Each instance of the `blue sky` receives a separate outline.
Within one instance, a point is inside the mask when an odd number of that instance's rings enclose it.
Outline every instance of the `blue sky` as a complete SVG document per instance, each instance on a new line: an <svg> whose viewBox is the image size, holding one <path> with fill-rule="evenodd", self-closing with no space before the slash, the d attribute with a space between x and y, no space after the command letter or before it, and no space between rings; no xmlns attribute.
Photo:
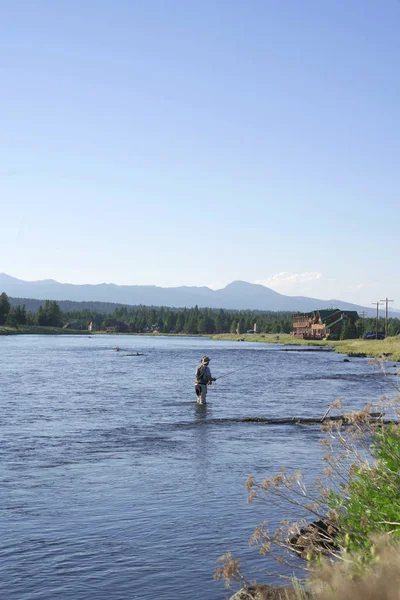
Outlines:
<svg viewBox="0 0 400 600"><path fill-rule="evenodd" d="M161 286L202 285L221 287L235 279L262 283L284 294L343 299L366 305L389 296L400 309L399 251L400 125L400 1L330 0L165 0L67 1L3 0L0 28L1 74L0 111L0 171L1 235L0 271L28 281L48 278L74 283L156 284Z"/></svg>

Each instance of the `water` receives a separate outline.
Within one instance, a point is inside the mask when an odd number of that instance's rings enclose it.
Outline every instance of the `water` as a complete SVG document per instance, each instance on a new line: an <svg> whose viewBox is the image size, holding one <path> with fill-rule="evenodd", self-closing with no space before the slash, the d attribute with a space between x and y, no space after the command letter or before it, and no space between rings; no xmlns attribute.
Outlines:
<svg viewBox="0 0 400 600"><path fill-rule="evenodd" d="M9 600L221 600L227 596L222 584L213 580L216 557L231 549L249 578L255 577L257 568L276 568L247 544L254 527L266 517L275 525L284 515L271 506L246 504L245 481L250 474L266 478L284 465L316 475L320 468L319 428L234 422L241 417L323 416L330 402L341 396L349 409L359 408L367 401L376 401L388 388L364 358L345 363L342 356L329 352L288 352L278 345L213 341L208 339L125 336L0 336L0 541L0 597ZM207 408L196 408L193 383L196 364L204 353L210 356L213 377L237 369L236 373L222 378L209 389ZM144 356L126 356L139 351Z"/></svg>

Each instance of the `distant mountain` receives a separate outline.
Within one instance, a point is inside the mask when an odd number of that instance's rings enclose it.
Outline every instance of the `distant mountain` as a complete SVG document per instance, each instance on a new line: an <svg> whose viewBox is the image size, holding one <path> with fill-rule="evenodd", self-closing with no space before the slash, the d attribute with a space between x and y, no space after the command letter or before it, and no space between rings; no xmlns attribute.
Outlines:
<svg viewBox="0 0 400 600"><path fill-rule="evenodd" d="M233 309L239 310L250 309L277 311L294 311L308 312L312 310L336 307L348 310L364 311L366 315L372 316L376 314L373 308L356 305L339 300L324 300L300 296L286 296L262 285L249 283L242 281L234 281L221 290L213 290L207 287L186 286L165 288L154 286L119 286L115 284L78 285L61 283L54 280L45 280L29 282L17 279L5 274L0 274L0 293L4 292L11 297L61 301L65 300L81 302L104 302L131 305L163 306L174 307L191 307L197 305L201 307Z"/></svg>

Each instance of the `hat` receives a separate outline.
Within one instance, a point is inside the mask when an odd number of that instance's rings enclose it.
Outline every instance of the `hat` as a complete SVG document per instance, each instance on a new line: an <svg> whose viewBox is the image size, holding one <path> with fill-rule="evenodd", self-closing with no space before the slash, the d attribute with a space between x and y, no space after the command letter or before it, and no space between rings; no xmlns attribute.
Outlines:
<svg viewBox="0 0 400 600"><path fill-rule="evenodd" d="M203 356L202 359L202 363L207 364L208 364L210 360L208 356Z"/></svg>

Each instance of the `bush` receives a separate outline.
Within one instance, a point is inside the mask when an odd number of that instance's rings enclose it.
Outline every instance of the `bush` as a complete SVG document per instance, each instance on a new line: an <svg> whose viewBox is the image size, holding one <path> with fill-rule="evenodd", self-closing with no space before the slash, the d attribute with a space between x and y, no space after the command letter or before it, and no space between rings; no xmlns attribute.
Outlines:
<svg viewBox="0 0 400 600"><path fill-rule="evenodd" d="M346 550L355 551L359 549L370 550L371 546L371 534L377 534L390 533L393 539L400 538L400 525L399 521L400 511L400 425L389 424L388 426L382 425L379 430L372 434L372 443L370 447L370 454L376 463L354 464L347 486L342 485L341 493L331 493L332 505L337 511L339 516L338 522L341 529L346 532L341 543Z"/></svg>

